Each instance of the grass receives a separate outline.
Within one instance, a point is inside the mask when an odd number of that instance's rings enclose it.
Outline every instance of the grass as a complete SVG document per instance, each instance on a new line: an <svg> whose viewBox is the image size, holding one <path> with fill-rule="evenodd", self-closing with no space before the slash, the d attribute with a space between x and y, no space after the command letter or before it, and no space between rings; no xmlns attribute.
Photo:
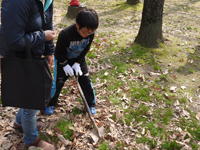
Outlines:
<svg viewBox="0 0 200 150"><path fill-rule="evenodd" d="M75 116L82 113L84 112L78 109L79 108L74 107L73 112L74 117Z"/></svg>
<svg viewBox="0 0 200 150"><path fill-rule="evenodd" d="M98 146L98 149L101 150L110 150L106 142L103 142L102 144Z"/></svg>
<svg viewBox="0 0 200 150"><path fill-rule="evenodd" d="M191 58L195 61L199 62L199 55L195 52L196 51L188 47L193 43L189 42L187 43L181 39L177 38L167 37L171 43L165 44L161 44L160 48L154 49L147 48L136 44L132 45L134 37L137 35L131 32L118 34L115 30L121 29L119 28L113 28L118 24L118 20L113 15L118 15L125 20L128 19L126 26L136 27L138 19L135 15L136 10L137 11L141 12L143 6L141 3L135 6L132 6L120 1L116 1L115 3L106 3L105 7L110 9L102 12L100 18L103 23L99 26L105 28L111 27L112 31L105 31L97 32L96 36L87 57L92 60L98 58L99 65L111 64L111 67L103 69L91 75L91 79L94 85L97 82L95 78L99 78L102 83L106 81L108 87L102 86L100 90L106 88L109 101L123 112L123 114L119 119L120 124L126 123L128 130L131 124L134 128L139 122L141 127L145 129L145 134L149 131L152 137L148 137L145 135L136 138L137 143L147 144L152 149L156 148L159 142L158 139L162 139L164 141L159 145L161 149L171 150L174 149L180 150L181 146L173 139L168 140L170 136L173 136L173 132L169 128L170 126L179 127L184 131L185 130L190 133L192 137L189 145L194 149L198 149L197 141L200 141L200 130L197 119L195 117L195 113L184 107L187 103L187 98L182 94L187 91L177 91L177 93L173 93L169 91L169 87L173 84L184 83L185 79L180 78L170 73L175 71L179 74L194 74L200 70L199 68L187 63L187 59ZM149 67L154 72L162 72L164 68L162 64L168 64L171 60L174 64L175 68L169 66L169 73L154 77L149 77L140 70L138 70L138 66L143 67ZM184 34L187 32L195 31L199 28L190 24L186 25L181 23L173 26ZM189 118L186 118L174 110L176 101L179 101L181 107L189 113ZM108 143L111 141L102 141L97 148L100 150L109 150ZM191 7L184 5L180 5L184 12L190 11ZM73 113L75 115L80 113L80 109L74 108ZM116 149L120 149L122 147L122 143L118 141ZM116 121L116 114L112 114L111 120ZM90 61L89 60L88 66L98 66ZM84 2L90 6L94 6L87 1L82 0L79 2ZM96 1L95 4L103 5L103 1ZM125 102L122 98L125 93L127 98ZM126 14L133 14L131 18L127 18ZM139 77L143 73L145 81ZM59 26L63 27L66 25L60 22ZM165 25L172 26L171 23L166 22ZM170 33L167 28L164 34ZM180 27L185 26L186 31ZM190 93L195 93L191 88ZM184 50L179 46L185 46ZM133 74L132 69L136 70ZM104 99L105 95L100 96ZM178 120L175 116L179 116Z"/></svg>
<svg viewBox="0 0 200 150"><path fill-rule="evenodd" d="M62 133L62 134L66 139L71 140L73 140L71 138L73 134L73 130L72 130L69 128L73 125L71 121L67 120L61 120L56 126Z"/></svg>
<svg viewBox="0 0 200 150"><path fill-rule="evenodd" d="M179 150L181 150L182 147L180 146L181 145L173 141L172 142L166 141L165 140L161 147L162 149L171 150L176 150L174 149Z"/></svg>
<svg viewBox="0 0 200 150"><path fill-rule="evenodd" d="M111 40L101 40L106 39L107 33L101 33L95 38L95 42L91 45L91 50L87 55L88 58L95 59L99 56L99 62L101 65L106 64L112 64L112 67L108 69L104 69L91 75L91 79L94 85L96 82L96 77L100 78L102 84L106 79L107 87L102 86L101 89L107 88L107 92L108 98L112 104L117 106L121 110L123 111L123 115L118 119L120 124L126 123L128 128L131 124L134 128L138 123L141 123L141 127L145 129L145 133L150 132L152 138L146 137L145 135L136 138L136 142L146 144L152 149L158 147L159 139L165 140L159 145L162 149L170 150L173 149L181 149L181 147L175 140L171 139L171 141L166 140L165 136L169 137L173 135L173 132L168 129L170 125L179 127L183 130L187 129L187 130L193 137L190 142L190 146L196 150L198 146L196 141L200 141L200 129L198 126L198 122L195 117L195 113L184 107L188 100L183 95L183 91L177 91L177 93L173 93L169 91L170 84L175 84L178 80L170 74L162 74L154 78L153 80L145 75L143 80L140 79L141 71L136 69L136 65L146 66L147 65L152 68L153 72L162 71L162 67L158 60L164 58L164 62L168 61L164 57L171 58L172 56L178 56L182 51L172 44L170 48L163 44L160 49L150 49L137 45L133 45L127 48L119 46L120 42L116 41L112 44ZM178 121L174 121L174 117L178 114L174 110L174 103L178 100L180 104L190 115L190 119L186 119L182 116ZM72 132L66 124L72 125L74 123L63 121L58 126L68 140ZM107 141L103 141L99 143L98 150L110 150ZM124 108L122 97L124 96L125 92L128 100L124 103L128 108ZM74 106L73 113L74 116L82 112ZM173 60L179 63L185 63L182 58ZM177 68L177 72L183 72L185 66ZM116 121L116 114L113 114L110 118L114 121ZM120 149L122 146L119 141L116 149ZM195 70L191 68L188 72L191 73L195 73ZM90 66L95 65L91 61L87 64ZM156 105L154 106L149 106L150 102ZM67 93L66 88L62 93ZM105 45L99 46L102 43L106 43ZM106 22L114 21L111 19ZM133 74L132 69L136 70ZM129 87L125 90L123 87ZM171 49L175 49L172 53ZM177 96L178 93L182 96ZM116 34L110 33L114 36ZM164 94L167 93L168 97Z"/></svg>
<svg viewBox="0 0 200 150"><path fill-rule="evenodd" d="M157 143L155 140L150 139L146 137L143 137L139 139L138 138L136 142L139 143L145 143L151 146L149 147L152 148L152 149L156 147Z"/></svg>
<svg viewBox="0 0 200 150"><path fill-rule="evenodd" d="M128 127L134 119L136 124L142 122L143 127L150 131L151 135L155 138L163 138L163 135L170 135L173 133L167 130L167 125L174 124L175 126L179 126L180 122L176 122L172 121L176 112L174 112L173 106L177 98L181 104L187 103L187 99L183 96L176 97L177 95L170 92L166 86L170 86L171 83L176 83L176 78L170 77L169 74L163 74L153 81L146 78L145 82L137 80L130 82L130 68L134 68L133 61L131 60L141 60L137 63L140 65L151 65L154 71L163 69L159 65L158 58L166 57L165 53L170 56L171 52L164 46L159 49L149 49L138 45L134 45L130 47L125 49L118 49L119 54L117 56L113 55L113 51L115 51L112 46L106 48L106 55L101 57L102 61L100 62L112 63L113 65L112 69L103 70L96 74L92 76L93 80L98 76L103 80L107 80L108 89L109 93L109 99L113 105L117 105L121 109L123 110L120 97L124 94L119 92L117 96L115 90L119 89L125 85L128 85L128 90L126 93L127 97L131 100L128 103L129 107L126 109L124 111L123 117L120 118L120 122L122 123L124 119ZM198 141L199 139L199 128L197 128L197 121L194 113L186 109L189 113L192 119L184 119L184 125L182 125L182 130L189 127L188 132L194 137L194 141ZM137 138L137 143L145 143L149 145L152 149L158 146L158 141L150 139L144 136L140 137L142 138ZM182 145L181 147L175 140L170 142L166 140L160 145L164 149L181 149ZM153 113L149 115L149 112L152 108L141 102L153 102L159 107L159 103L166 106L162 108L158 107L153 108ZM99 149L105 149L108 147L104 141ZM139 101L142 103L135 108L129 106L133 105ZM190 142L193 148L198 147L196 142ZM139 70L133 75L137 78L141 74ZM120 80L119 75L124 76L124 81ZM110 118L116 121L116 116L115 114ZM191 73L196 73L192 69L188 71ZM176 91L181 94L182 91ZM168 94L167 98L164 93ZM153 93L151 97L149 93ZM163 51L160 49L166 49ZM177 53L180 51L177 49ZM153 117L153 120L149 119ZM165 86L163 89L163 85Z"/></svg>
<svg viewBox="0 0 200 150"><path fill-rule="evenodd" d="M131 33L132 27L138 26L139 19L135 16L137 11L142 12L142 5L141 3L135 6L131 6L121 1L116 1L113 3L105 2L107 10L100 13L101 22L100 27L104 29L97 33L92 44L90 51L87 56L91 61L87 61L89 66L103 66L104 69L91 74L91 79L94 85L98 84L96 79L99 78L102 83L106 81L106 86L100 87L99 91L106 89L107 93L101 95L101 99L108 99L112 105L120 109L122 113L117 123L122 124L120 125L126 124L128 130L135 129L139 123L140 125L136 134L142 135L139 137L132 137L137 143L146 144L152 149L158 147L165 150L178 150L182 148L176 139L171 138L176 134L180 134L179 132L172 129L179 128L184 132L188 132L192 137L189 143L193 150L198 150L198 146L197 142L200 141L200 131L199 122L196 118L195 113L185 106L189 100L183 94L188 91L193 96L196 90L190 88L187 90L179 90L175 93L171 92L169 89L171 85L179 85L186 82L190 75L199 72L200 68L198 63L195 65L188 63L189 58L199 63L200 58L197 50L190 48L193 43L190 42L186 43L183 39L168 37L169 43L160 45L160 48L152 49L132 43L137 33ZM61 120L57 126L67 140L72 136L73 131L68 128L73 125L73 122L66 120ZM199 27L192 26L190 22L187 26L184 22L172 26L178 30L180 30L182 34L193 31L199 31ZM126 26L131 26L131 30L128 32L119 33L115 32L122 27L114 27L120 22L112 15L118 15L125 20L127 19ZM100 150L109 150L109 140L102 140L97 147ZM162 74L158 76L150 76L144 71L149 70L160 73ZM117 145L115 149L122 149L122 147L127 145L117 139L116 140ZM65 0L54 0L62 8L66 7ZM77 108L75 106L72 112L74 116L83 113ZM191 10L190 6L183 5L179 6L186 12ZM61 22L56 25L60 28L66 27L69 23ZM80 0L80 2L85 2L89 7L93 6L90 1ZM180 112L176 111L176 106L175 105L178 100L179 104ZM110 118L114 121L117 120L115 112ZM182 109L188 112L189 116L183 116ZM95 1L95 5L98 4L102 5L104 1ZM165 22L165 26L169 27L173 25L169 22ZM171 34L167 27L164 33L167 35ZM169 73L165 74L162 73L166 68L169 69ZM113 29L110 31L103 31L109 27ZM91 60L98 59L98 65ZM181 78L183 74L189 75L186 78ZM127 14L132 14L131 18L127 18ZM145 131L144 135L141 134L143 128ZM67 89L65 89L61 92L67 93ZM147 133L150 133L150 137L147 137ZM110 65L112 67L106 67L106 65ZM140 78L142 74L145 78ZM172 62L173 67L169 65ZM98 8L99 12L102 8ZM185 29L181 27L185 25ZM123 99L125 95L127 99Z"/></svg>

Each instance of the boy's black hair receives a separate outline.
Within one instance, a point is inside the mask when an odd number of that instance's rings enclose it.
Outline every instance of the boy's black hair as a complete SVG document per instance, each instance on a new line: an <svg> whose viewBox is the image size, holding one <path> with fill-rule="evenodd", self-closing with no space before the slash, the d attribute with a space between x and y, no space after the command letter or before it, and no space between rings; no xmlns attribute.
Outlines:
<svg viewBox="0 0 200 150"><path fill-rule="evenodd" d="M76 23L78 23L79 27L80 30L81 28L85 27L90 30L90 29L92 30L96 30L98 28L99 22L98 16L95 10L91 9L84 9L80 10L76 17Z"/></svg>

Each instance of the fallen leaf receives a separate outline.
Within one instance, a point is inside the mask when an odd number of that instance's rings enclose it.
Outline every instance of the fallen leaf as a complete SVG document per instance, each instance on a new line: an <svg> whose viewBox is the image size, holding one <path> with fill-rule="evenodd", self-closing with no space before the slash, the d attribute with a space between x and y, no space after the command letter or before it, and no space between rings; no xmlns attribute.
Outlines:
<svg viewBox="0 0 200 150"><path fill-rule="evenodd" d="M185 86L181 86L182 91L183 90L187 88Z"/></svg>
<svg viewBox="0 0 200 150"><path fill-rule="evenodd" d="M197 120L200 120L200 112L197 112L196 117Z"/></svg>
<svg viewBox="0 0 200 150"><path fill-rule="evenodd" d="M108 39L103 39L104 42L108 41L106 40Z"/></svg>
<svg viewBox="0 0 200 150"><path fill-rule="evenodd" d="M176 88L178 87L175 86L171 86L170 89L171 92L176 92Z"/></svg>
<svg viewBox="0 0 200 150"><path fill-rule="evenodd" d="M118 109L117 107L116 114L116 121L117 123L119 119L121 114L120 113L119 107Z"/></svg>
<svg viewBox="0 0 200 150"><path fill-rule="evenodd" d="M145 133L145 128L143 128L141 134L144 135Z"/></svg>
<svg viewBox="0 0 200 150"><path fill-rule="evenodd" d="M49 129L47 129L46 132L50 135L54 135L53 131Z"/></svg>
<svg viewBox="0 0 200 150"><path fill-rule="evenodd" d="M105 72L104 75L106 76L110 73L107 72Z"/></svg>
<svg viewBox="0 0 200 150"><path fill-rule="evenodd" d="M195 61L191 60L188 60L188 63L193 63Z"/></svg>
<svg viewBox="0 0 200 150"><path fill-rule="evenodd" d="M138 79L140 79L145 82L145 78L143 74L140 74L138 77Z"/></svg>
<svg viewBox="0 0 200 150"><path fill-rule="evenodd" d="M148 74L151 76L158 76L162 74L160 73L159 73L149 72Z"/></svg>
<svg viewBox="0 0 200 150"><path fill-rule="evenodd" d="M70 145L72 145L72 142L68 140L66 140L63 136L63 135L57 133L57 136L62 143L67 146Z"/></svg>

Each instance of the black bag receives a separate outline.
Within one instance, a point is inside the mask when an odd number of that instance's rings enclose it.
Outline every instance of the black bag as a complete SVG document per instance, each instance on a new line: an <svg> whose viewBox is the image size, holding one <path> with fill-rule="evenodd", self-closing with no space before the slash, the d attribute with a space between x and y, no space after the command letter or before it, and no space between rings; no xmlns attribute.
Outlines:
<svg viewBox="0 0 200 150"><path fill-rule="evenodd" d="M27 47L26 45L26 53L27 57L26 59L15 57L6 57L1 59L1 91L2 105L5 106L9 106L23 108L41 110L45 110L45 109L49 102L51 97L52 80L52 76L47 62L45 58L38 59L34 59L32 58L30 49L29 45L25 39Z"/></svg>

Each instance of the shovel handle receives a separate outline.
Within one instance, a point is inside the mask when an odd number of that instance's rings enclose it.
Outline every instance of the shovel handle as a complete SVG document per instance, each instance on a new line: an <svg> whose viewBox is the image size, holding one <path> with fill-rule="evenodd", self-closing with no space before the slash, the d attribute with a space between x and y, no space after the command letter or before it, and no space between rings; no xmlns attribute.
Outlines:
<svg viewBox="0 0 200 150"><path fill-rule="evenodd" d="M85 97L82 90L78 81L78 77L76 77L76 80L79 92L81 96L81 97L83 100L85 106L90 118L92 117L92 114L91 113L88 105Z"/></svg>
<svg viewBox="0 0 200 150"><path fill-rule="evenodd" d="M98 133L99 138L101 136L99 132L98 128L95 122L94 118L93 118L91 113L87 102L82 90L78 81L78 77L77 75L76 80L79 92L81 96L81 97L83 100L85 106L88 114L89 114L89 118L90 118L94 127Z"/></svg>

